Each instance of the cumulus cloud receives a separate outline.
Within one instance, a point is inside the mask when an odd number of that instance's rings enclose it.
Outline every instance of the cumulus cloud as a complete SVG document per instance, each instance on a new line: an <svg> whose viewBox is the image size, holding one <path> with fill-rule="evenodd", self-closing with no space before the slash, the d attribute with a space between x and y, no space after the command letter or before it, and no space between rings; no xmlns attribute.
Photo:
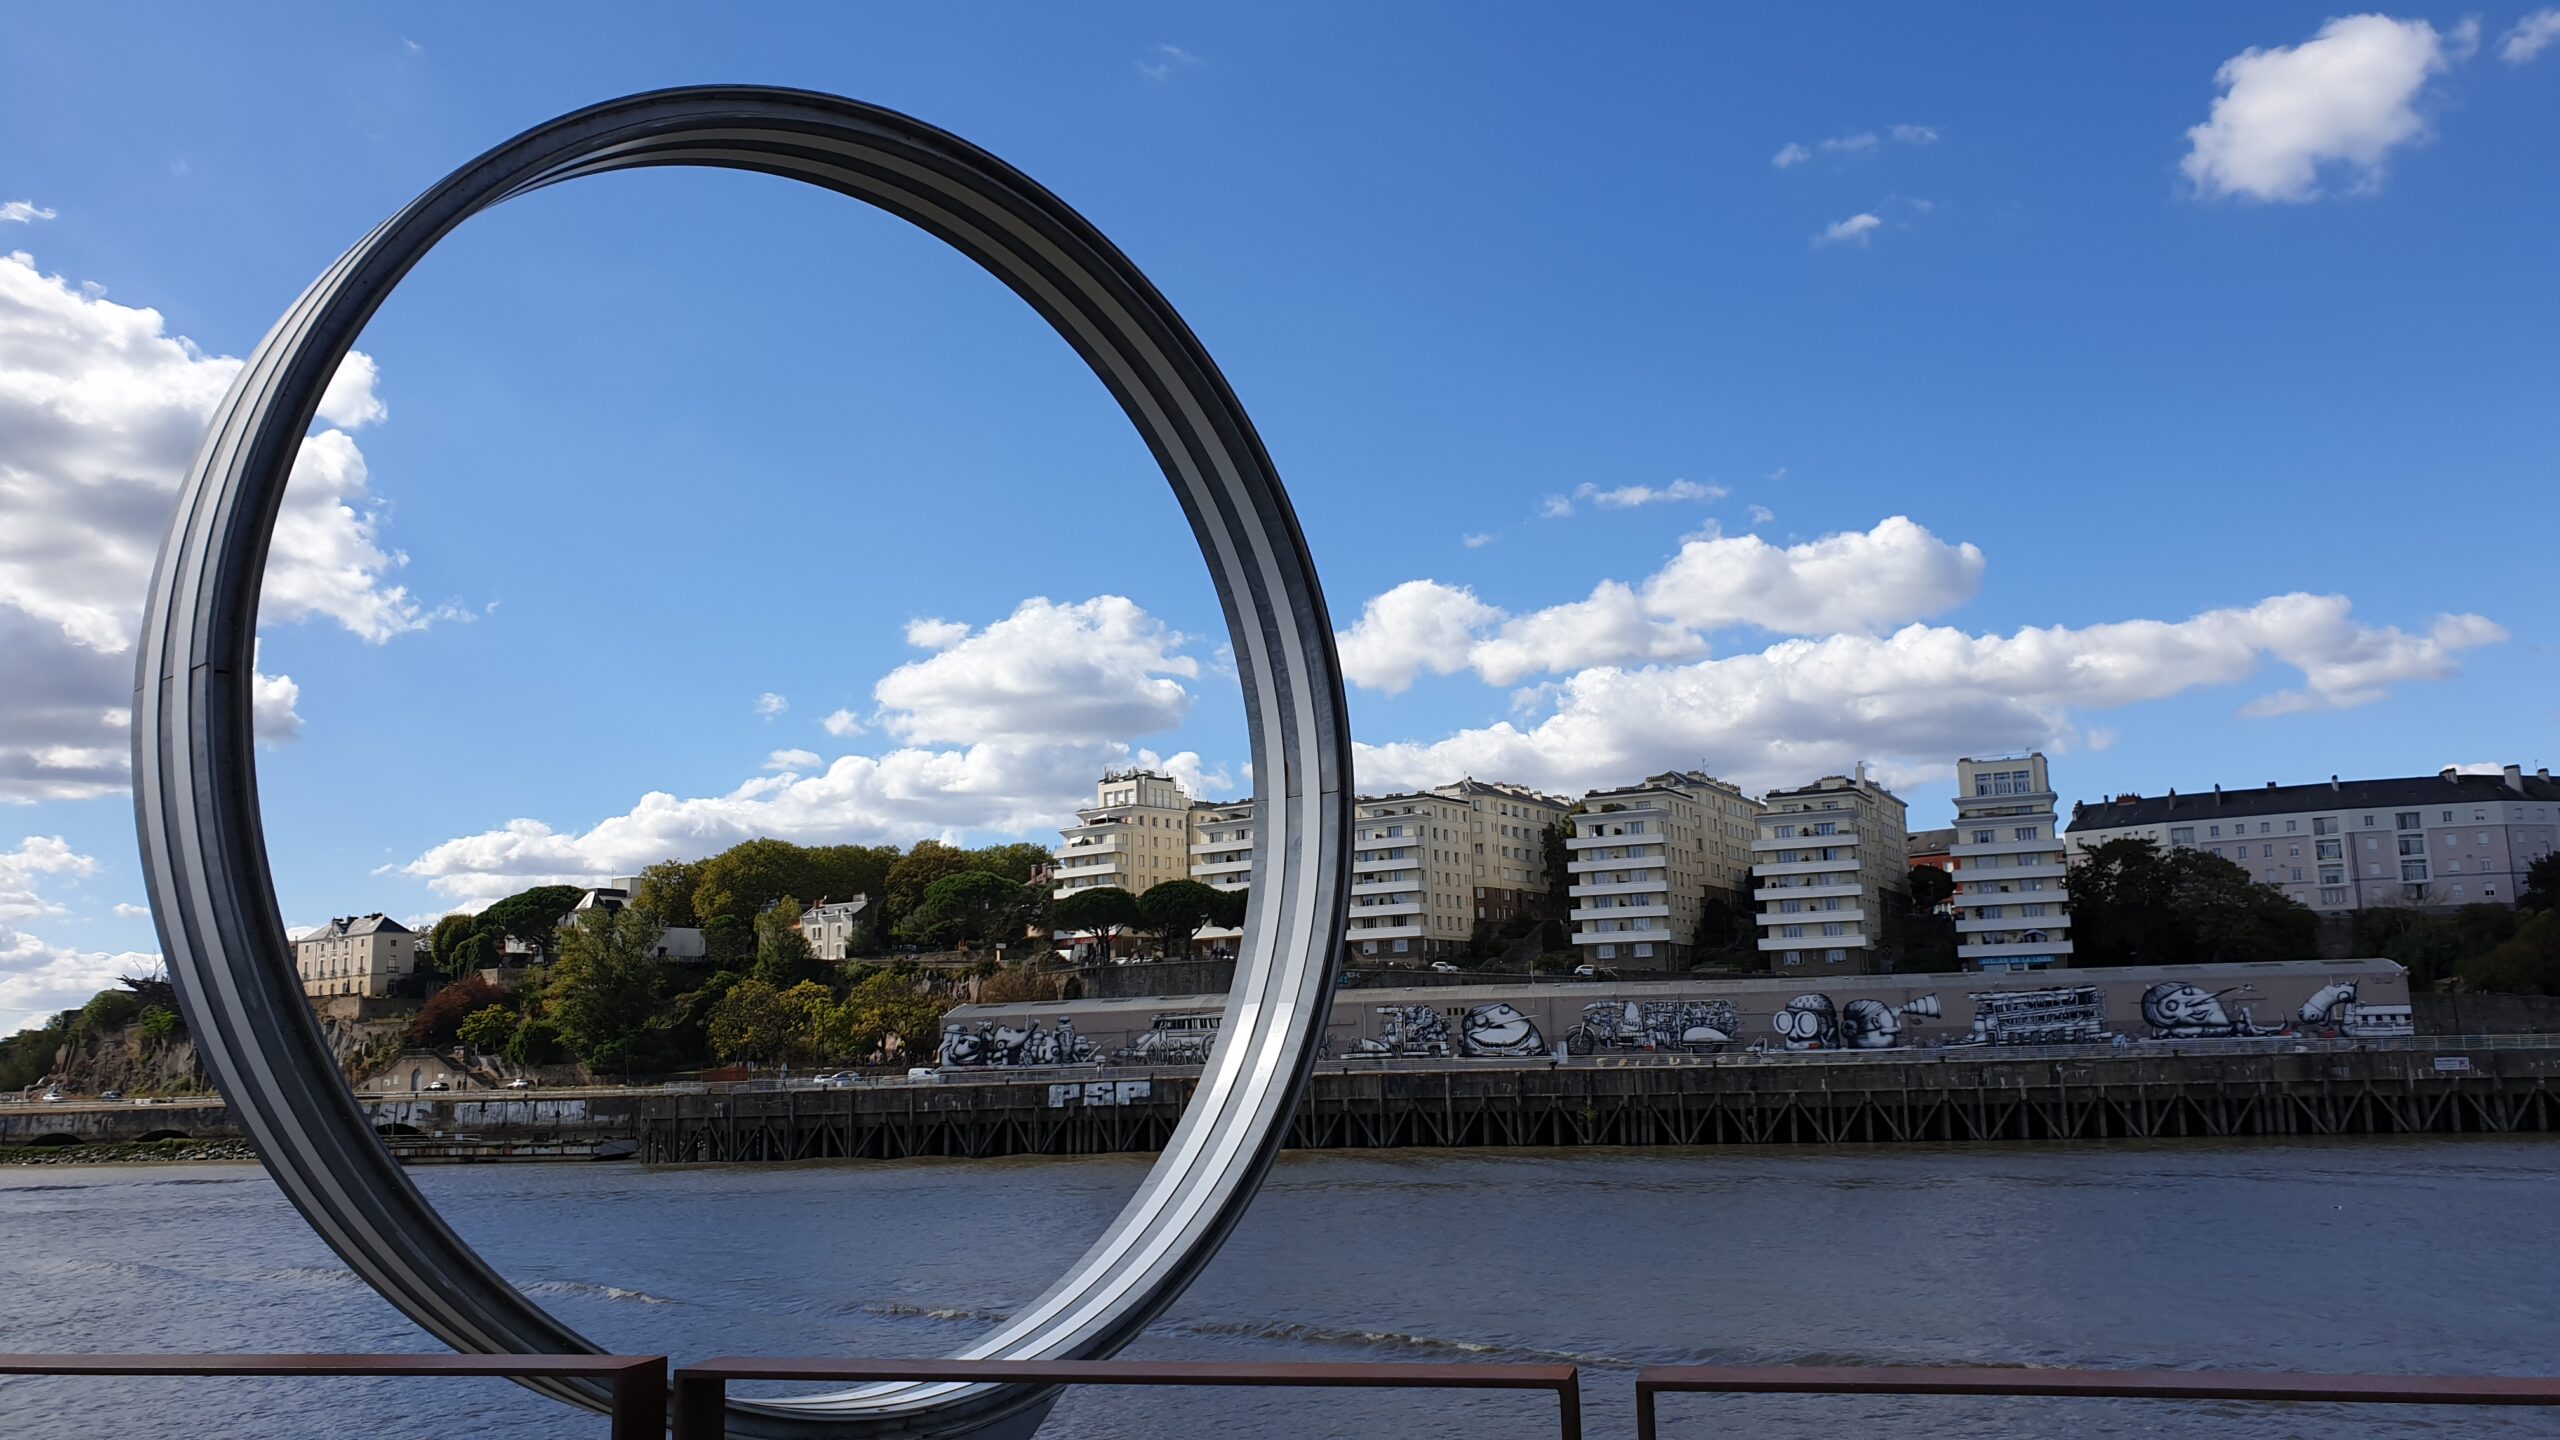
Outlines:
<svg viewBox="0 0 2560 1440"><path fill-rule="evenodd" d="M1775 518L1774 512L1764 505L1754 504L1748 507L1746 513L1751 524L1764 525L1773 522Z"/></svg>
<svg viewBox="0 0 2560 1440"><path fill-rule="evenodd" d="M1632 508L1652 504L1682 502L1710 502L1724 497L1730 492L1724 486L1677 479L1664 486L1656 487L1639 484L1604 490L1587 483L1578 487L1575 496L1603 508Z"/></svg>
<svg viewBox="0 0 2560 1440"><path fill-rule="evenodd" d="M2560 7L2546 7L2523 17L2501 38L2497 54L2501 60L2511 65L2521 65L2531 61L2556 40L2560 40Z"/></svg>
<svg viewBox="0 0 2560 1440"><path fill-rule="evenodd" d="M27 224L56 218L57 212L52 209L38 206L29 201L20 199L0 203L0 223L12 223Z"/></svg>
<svg viewBox="0 0 2560 1440"><path fill-rule="evenodd" d="M1898 143L1918 145L1932 144L1939 139L1939 132L1931 127L1913 124L1895 124L1890 131L1891 137Z"/></svg>
<svg viewBox="0 0 2560 1440"><path fill-rule="evenodd" d="M935 621L933 655L896 668L874 687L881 727L905 744L882 754L825 758L804 749L773 752L765 769L722 795L686 797L652 791L623 813L571 831L531 817L439 844L399 869L450 900L474 906L533 884L587 882L671 857L705 855L760 834L806 843L909 843L921 836L989 832L1019 834L1053 828L1091 799L1093 778L1106 768L1134 763L1158 765L1201 794L1216 793L1229 780L1190 751L1169 756L1131 747L1130 739L1174 728L1194 701L1181 681L1199 676L1199 663L1179 650L1185 638L1124 597L1102 596L1069 605L1035 597L985 628Z"/></svg>
<svg viewBox="0 0 2560 1440"><path fill-rule="evenodd" d="M1870 758L1910 770L1990 747L2069 749L2083 742L2076 716L2156 700L2201 687L2243 683L2269 661L2295 668L2302 680L2277 707L2252 700L2244 714L2368 704L2397 684L2446 678L2456 671L2458 651L2504 639L2504 630L2479 616L2442 616L2422 635L2355 622L2346 597L2294 594L2172 622L2138 620L2081 627L2028 627L2003 636L1914 623L1885 636L1849 634L1785 641L1760 651L1680 665L1585 668L1550 688L1554 711L1533 725L1502 722L1431 741L1357 746L1359 782L1369 788L1430 783L1451 774L1498 775L1567 794L1677 765L1703 765L1751 787L1795 782Z"/></svg>
<svg viewBox="0 0 2560 1440"><path fill-rule="evenodd" d="M1782 549L1754 535L1726 536L1710 532L1687 538L1667 564L1637 587L1607 580L1584 600L1516 616L1482 600L1471 589L1429 580L1408 581L1369 601L1356 622L1336 637L1346 676L1355 684L1389 693L1402 692L1422 673L1450 674L1470 668L1489 684L1511 684L1534 674L1693 657L1707 652L1706 634L1738 626L1799 635L1872 628L1941 614L1976 593L1986 561L1972 544L1948 544L1906 517L1891 517L1867 531L1836 534Z"/></svg>
<svg viewBox="0 0 2560 1440"><path fill-rule="evenodd" d="M866 728L862 722L850 709L840 708L823 718L822 727L830 736L841 738L863 733Z"/></svg>
<svg viewBox="0 0 2560 1440"><path fill-rule="evenodd" d="M2370 14L2330 19L2313 38L2296 46L2246 50L2222 64L2216 76L2220 92L2206 122L2192 127L2182 168L2200 194L2213 198L2240 195L2267 201L2304 202L2319 197L2324 170L2346 178L2352 191L2367 191L2379 185L2390 153L2426 137L2428 126L2418 107L2427 84L2477 47L2477 23L2468 21L2443 34L2427 22Z"/></svg>
<svg viewBox="0 0 2560 1440"><path fill-rule="evenodd" d="M51 944L15 927L14 922L61 914L63 907L39 892L41 878L84 877L97 873L95 858L75 853L61 837L26 837L14 849L0 852L0 1036L37 1024L53 1013L77 1006L127 973L146 973L158 968L158 956L131 952L99 952Z"/></svg>
<svg viewBox="0 0 2560 1440"><path fill-rule="evenodd" d="M1471 532L1462 536L1462 544L1469 549L1481 548L1494 542L1496 537L1489 533L1481 532Z"/></svg>
<svg viewBox="0 0 2560 1440"><path fill-rule="evenodd" d="M1812 158L1811 152L1799 143L1789 142L1773 155L1770 163L1776 168L1785 169L1804 163Z"/></svg>
<svg viewBox="0 0 2560 1440"><path fill-rule="evenodd" d="M141 599L180 478L241 361L208 355L169 333L158 311L117 304L38 270L30 255L0 256L0 677L0 801L20 803L112 793L126 783L126 714L132 691L131 647L139 626ZM376 643L437 619L387 578L406 558L381 546L363 457L349 431L384 417L374 363L353 354L327 389L320 430L303 443L276 528L260 613L270 623L323 618ZM261 676L255 693L262 734L290 734L295 690L289 678Z"/></svg>
<svg viewBox="0 0 2560 1440"><path fill-rule="evenodd" d="M1811 243L1817 248L1841 244L1854 244L1862 247L1868 244L1870 233L1882 225L1881 219L1873 213L1862 212L1849 218L1835 222L1813 236Z"/></svg>
<svg viewBox="0 0 2560 1440"><path fill-rule="evenodd" d="M788 711L789 703L786 697L776 692L765 692L759 695L754 705L755 713L763 718L772 719Z"/></svg>
<svg viewBox="0 0 2560 1440"><path fill-rule="evenodd" d="M1160 83L1168 81L1177 71L1200 66L1207 63L1198 56L1172 44L1159 43L1149 46L1147 53L1135 62L1139 71L1151 79Z"/></svg>
<svg viewBox="0 0 2560 1440"><path fill-rule="evenodd" d="M965 623L949 621L937 618L922 618L909 621L904 629L908 644L924 649L938 651L948 649L968 638L972 628Z"/></svg>
<svg viewBox="0 0 2560 1440"><path fill-rule="evenodd" d="M1548 495L1542 500L1539 513L1540 517L1550 519L1570 517L1574 513L1572 499L1563 495Z"/></svg>

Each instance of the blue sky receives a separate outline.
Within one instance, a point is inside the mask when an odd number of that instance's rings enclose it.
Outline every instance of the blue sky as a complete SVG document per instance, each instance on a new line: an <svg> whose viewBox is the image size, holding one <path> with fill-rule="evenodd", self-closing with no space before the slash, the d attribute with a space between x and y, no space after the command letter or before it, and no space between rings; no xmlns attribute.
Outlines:
<svg viewBox="0 0 2560 1440"><path fill-rule="evenodd" d="M206 409L278 312L345 244L456 164L548 115L634 89L715 79L810 86L906 109L1002 154L1084 211L1150 272L1220 359L1291 485L1345 639L1365 783L1511 777L1568 792L1701 763L1759 789L1869 760L1937 824L1956 755L2043 746L2066 796L2560 759L2551 643L2560 211L2560 15L2527 7L2360 16L2260 3L2154 17L2053 7L1576 13L1549 7L826 7L719 26L681 8L50 10L12 14L0 64L0 256L0 386L0 859L0 1028L79 997L151 953L119 756L139 577ZM1157 757L1219 795L1250 783L1214 597L1160 478L1101 388L1018 301L933 242L851 202L755 176L669 172L581 182L483 216L439 249L380 313L306 457L268 593L261 670L277 679L260 774L287 923L378 909L406 918L768 832L797 839L1042 836L1110 760Z"/></svg>

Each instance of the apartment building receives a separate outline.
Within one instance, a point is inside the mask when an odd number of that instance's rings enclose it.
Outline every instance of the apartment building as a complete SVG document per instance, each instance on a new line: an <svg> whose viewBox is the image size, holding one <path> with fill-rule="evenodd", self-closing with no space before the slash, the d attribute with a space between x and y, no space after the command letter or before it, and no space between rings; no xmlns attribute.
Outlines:
<svg viewBox="0 0 2560 1440"><path fill-rule="evenodd" d="M1348 949L1358 958L1388 961L1429 957L1465 948L1473 934L1470 808L1464 800L1432 790L1357 799L1354 811L1352 880L1347 937Z"/></svg>
<svg viewBox="0 0 2560 1440"><path fill-rule="evenodd" d="M1889 957L1907 901L1908 843L1905 802L1868 777L1862 764L1855 776L1828 776L1798 789L1770 792L1754 843L1754 899L1760 907L1758 948L1774 973L1806 976L1875 973Z"/></svg>
<svg viewBox="0 0 2560 1440"><path fill-rule="evenodd" d="M1138 894L1164 881L1186 878L1190 870L1193 801L1170 776L1146 768L1107 772L1097 784L1096 805L1077 811L1077 824L1064 828L1056 856L1054 897L1062 899L1079 890L1111 885Z"/></svg>
<svg viewBox="0 0 2560 1440"><path fill-rule="evenodd" d="M867 922L864 918L870 907L867 895L858 894L842 901L824 900L803 909L799 928L817 959L840 963L850 957L851 947L859 945Z"/></svg>
<svg viewBox="0 0 2560 1440"><path fill-rule="evenodd" d="M1550 827L1559 826L1574 802L1506 782L1487 782L1468 777L1432 792L1462 803L1467 810L1465 859L1474 921L1497 926L1543 902L1549 888L1543 837Z"/></svg>
<svg viewBox="0 0 2560 1440"><path fill-rule="evenodd" d="M1191 806L1188 856L1189 878L1225 891L1249 890L1255 853L1255 802L1249 799L1233 802L1194 801ZM1241 934L1240 929L1212 926L1201 929L1194 940L1213 944L1233 940Z"/></svg>
<svg viewBox="0 0 2560 1440"><path fill-rule="evenodd" d="M1751 848L1762 805L1725 781L1697 772L1666 772L1631 786L1586 795L1566 842L1575 953L1589 964L1679 969L1695 962L1694 943L1702 906L1711 895L1739 905L1751 873Z"/></svg>
<svg viewBox="0 0 2560 1440"><path fill-rule="evenodd" d="M1957 890L1952 898L1961 964L1967 970L2033 970L2069 964L2073 950L2068 909L2066 847L2056 824L2056 799L2041 752L2022 756L1958 760L1955 833L1949 854Z"/></svg>
<svg viewBox="0 0 2560 1440"><path fill-rule="evenodd" d="M2532 862L2560 848L2560 786L2545 768L2529 774L2509 764L2494 774L2446 769L2430 776L2328 782L2189 794L2123 795L2095 804L2075 803L2065 834L2072 857L2109 840L2140 837L2167 846L2194 847L2240 864L2252 875L2319 913L2346 913L2376 907L2456 907L2480 902L2513 906Z"/></svg>
<svg viewBox="0 0 2560 1440"><path fill-rule="evenodd" d="M418 971L422 938L396 921L377 913L358 917L340 917L294 942L296 971L306 996L389 996L394 986Z"/></svg>

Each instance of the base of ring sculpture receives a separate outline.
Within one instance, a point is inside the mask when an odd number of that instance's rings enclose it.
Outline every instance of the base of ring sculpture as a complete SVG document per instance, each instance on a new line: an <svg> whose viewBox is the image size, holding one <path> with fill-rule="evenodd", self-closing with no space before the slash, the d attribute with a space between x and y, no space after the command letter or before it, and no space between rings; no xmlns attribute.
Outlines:
<svg viewBox="0 0 2560 1440"><path fill-rule="evenodd" d="M908 220L966 254L1040 312L1111 390L1158 460L1206 558L1228 624L1245 699L1258 807L1250 905L1222 1034L1185 1116L1150 1175L1101 1239L1037 1299L960 1353L966 1358L1098 1358L1116 1351L1172 1302L1233 1228L1275 1156L1323 1033L1344 926L1350 811L1349 732L1330 619L1286 492L1237 400L1182 319L1127 258L1062 202L993 156L907 116L820 93L709 86L627 97L546 122L462 167L358 242L303 294L243 366L188 476L152 582L138 658L134 720L136 817L152 907L181 1008L204 1062L287 1197L354 1271L435 1337L464 1352L572 1352L597 1348L498 1276L429 1206L374 1135L340 1075L302 993L273 893L255 780L251 661L263 564L294 456L336 367L400 279L450 230L491 206L584 175L648 167L701 166L758 171L836 190ZM1015 1440L1036 1428L1055 1394L1028 1386L896 1382L807 1397L731 1401L731 1434L789 1439L899 1435ZM534 1387L600 1409L602 1392L564 1380Z"/></svg>

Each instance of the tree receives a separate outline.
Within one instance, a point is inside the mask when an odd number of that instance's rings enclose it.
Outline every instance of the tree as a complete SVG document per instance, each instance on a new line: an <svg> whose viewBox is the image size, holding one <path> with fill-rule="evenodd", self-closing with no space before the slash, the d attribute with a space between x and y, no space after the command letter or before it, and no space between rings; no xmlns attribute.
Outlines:
<svg viewBox="0 0 2560 1440"><path fill-rule="evenodd" d="M515 998L511 991L477 976L471 976L443 987L430 997L413 1019L408 1033L409 1044L427 1048L441 1048L455 1043L462 1022L472 1014L489 1006L509 1006Z"/></svg>
<svg viewBox="0 0 2560 1440"><path fill-rule="evenodd" d="M968 869L995 874L1018 884L1028 884L1033 875L1050 867L1055 859L1047 848L1033 844L1016 842L967 852Z"/></svg>
<svg viewBox="0 0 2560 1440"><path fill-rule="evenodd" d="M184 1031L183 1021L175 1010L162 1005L150 1005L142 1011L137 1020L143 1034L153 1045L165 1045Z"/></svg>
<svg viewBox="0 0 2560 1440"><path fill-rule="evenodd" d="M1038 974L1027 962L1002 966L979 982L974 1003L991 1004L1057 1000L1059 996L1060 984L1057 977Z"/></svg>
<svg viewBox="0 0 2560 1440"><path fill-rule="evenodd" d="M800 926L804 911L797 901L786 896L757 916L754 927L757 949L750 975L778 989L787 989L805 981L824 981L830 973L829 964L816 956Z"/></svg>
<svg viewBox="0 0 2560 1440"><path fill-rule="evenodd" d="M913 910L934 881L973 868L967 852L929 839L915 845L889 869L885 878L883 899L885 923L894 930L903 931Z"/></svg>
<svg viewBox="0 0 2560 1440"><path fill-rule="evenodd" d="M1558 822L1543 826L1541 833L1541 856L1547 887L1538 901L1540 919L1563 919L1570 908L1570 891L1573 879L1570 868L1571 853L1567 844L1570 819L1583 811L1578 803Z"/></svg>
<svg viewBox="0 0 2560 1440"><path fill-rule="evenodd" d="M1711 892L1701 902L1698 922L1692 941L1694 961L1702 963L1712 957L1724 955L1752 939L1756 926L1750 916L1721 894Z"/></svg>
<svg viewBox="0 0 2560 1440"><path fill-rule="evenodd" d="M703 927L707 960L715 969L744 972L755 961L755 933L751 924L727 913L712 916Z"/></svg>
<svg viewBox="0 0 2560 1440"><path fill-rule="evenodd" d="M1025 885L988 871L970 870L942 877L927 887L907 922L909 931L936 944L958 943L963 947L1021 937L1025 928L1021 917L1030 899Z"/></svg>
<svg viewBox="0 0 2560 1440"><path fill-rule="evenodd" d="M1905 882L1914 912L1933 912L1954 896L1956 881L1946 870L1930 865L1913 865Z"/></svg>
<svg viewBox="0 0 2560 1440"><path fill-rule="evenodd" d="M2525 887L2518 899L2519 909L2536 912L2560 910L2560 851L2554 851L2532 862L2527 869Z"/></svg>
<svg viewBox="0 0 2560 1440"><path fill-rule="evenodd" d="M449 977L458 978L477 965L466 966L462 964L461 953L465 941L480 932L481 918L472 915L456 913L441 917L430 930L428 940L430 954L437 969ZM485 953L488 947L484 946L480 953Z"/></svg>
<svg viewBox="0 0 2560 1440"><path fill-rule="evenodd" d="M1240 888L1235 890L1218 889L1218 900L1208 919L1211 925L1220 928L1241 928L1249 911L1250 888Z"/></svg>
<svg viewBox="0 0 2560 1440"><path fill-rule="evenodd" d="M566 885L537 886L493 903L480 913L478 931L485 935L499 936L532 945L540 957L548 961L555 953L556 935L563 919L586 893L580 887Z"/></svg>
<svg viewBox="0 0 2560 1440"><path fill-rule="evenodd" d="M893 1043L900 1055L916 1057L932 1054L939 1044L945 1006L940 1001L920 992L912 979L893 968L881 970L856 985L847 999L845 1023L855 1036L873 1036L872 1049L857 1052L866 1057Z"/></svg>
<svg viewBox="0 0 2560 1440"><path fill-rule="evenodd" d="M1136 902L1144 930L1156 936L1169 951L1178 944L1187 958L1192 937L1222 905L1220 893L1205 883L1184 879L1161 882L1140 895Z"/></svg>
<svg viewBox="0 0 2560 1440"><path fill-rule="evenodd" d="M493 1004L471 1012L458 1026L457 1035L462 1044L482 1054L503 1053L519 1026L519 1017L506 1006Z"/></svg>
<svg viewBox="0 0 2560 1440"><path fill-rule="evenodd" d="M2467 988L2494 993L2560 995L2560 910L2539 910L2526 919L2513 936L2485 955L2463 962L2460 973Z"/></svg>
<svg viewBox="0 0 2560 1440"><path fill-rule="evenodd" d="M877 901L886 895L888 871L903 854L897 846L834 845L809 848L807 856L811 871L809 887L797 892L828 901L844 901L861 894Z"/></svg>
<svg viewBox="0 0 2560 1440"><path fill-rule="evenodd" d="M2119 839L2090 848L2071 868L2068 888L2077 963L2083 966L2162 965L2308 958L2316 953L2316 921L2310 911L2275 887L2254 882L2240 865L2191 847L2164 849L2147 839Z"/></svg>
<svg viewBox="0 0 2560 1440"><path fill-rule="evenodd" d="M702 862L693 900L694 913L706 928L719 916L730 916L742 925L751 924L767 904L786 896L816 893L810 852L789 842L759 837L741 843Z"/></svg>
<svg viewBox="0 0 2560 1440"><path fill-rule="evenodd" d="M700 883L704 862L671 859L647 866L641 871L630 903L652 914L661 925L671 928L698 928L699 924L694 905L694 894Z"/></svg>
<svg viewBox="0 0 2560 1440"><path fill-rule="evenodd" d="M559 956L548 989L546 1014L567 1047L594 1070L629 1072L635 1057L634 1048L659 1015L664 980L661 966L652 956L664 929L644 911L626 907L616 911L598 907L580 912L558 931Z"/></svg>
<svg viewBox="0 0 2560 1440"><path fill-rule="evenodd" d="M1106 964L1112 959L1114 930L1136 928L1144 922L1135 897L1123 887L1100 886L1075 890L1051 903L1050 921L1057 930L1073 933L1094 933L1101 937Z"/></svg>
<svg viewBox="0 0 2560 1440"><path fill-rule="evenodd" d="M806 981L784 988L751 977L733 986L711 1010L707 1030L713 1051L719 1058L767 1063L807 1063L820 1057L834 1007L831 995L823 985Z"/></svg>
<svg viewBox="0 0 2560 1440"><path fill-rule="evenodd" d="M558 1028L546 1020L537 1017L526 1019L516 1028L505 1047L506 1059L519 1066L554 1064L559 1062L565 1054Z"/></svg>

